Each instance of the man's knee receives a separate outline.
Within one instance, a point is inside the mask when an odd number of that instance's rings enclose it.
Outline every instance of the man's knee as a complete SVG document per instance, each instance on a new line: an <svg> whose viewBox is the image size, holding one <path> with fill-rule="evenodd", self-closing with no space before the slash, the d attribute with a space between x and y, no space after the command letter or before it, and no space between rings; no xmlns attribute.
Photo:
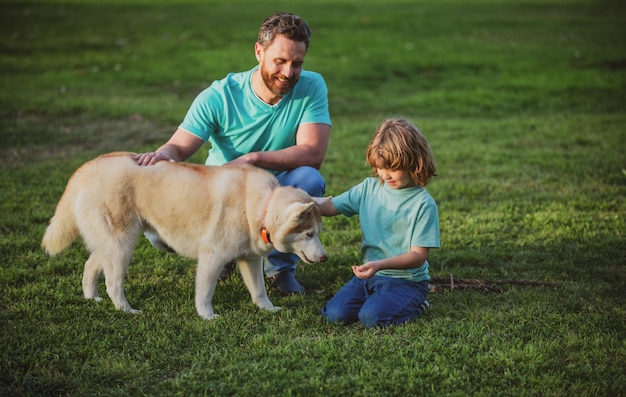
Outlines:
<svg viewBox="0 0 626 397"><path fill-rule="evenodd" d="M284 186L292 186L303 190L313 197L320 197L324 195L326 187L325 182L320 172L315 168L307 166L302 166L290 171L278 175L279 182Z"/></svg>

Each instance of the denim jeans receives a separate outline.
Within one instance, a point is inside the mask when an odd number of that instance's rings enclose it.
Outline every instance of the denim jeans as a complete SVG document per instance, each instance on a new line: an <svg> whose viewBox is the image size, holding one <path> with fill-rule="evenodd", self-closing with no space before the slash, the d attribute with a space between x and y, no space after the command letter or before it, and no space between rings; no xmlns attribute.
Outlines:
<svg viewBox="0 0 626 397"><path fill-rule="evenodd" d="M355 276L336 293L322 309L322 315L331 322L353 323L359 321L367 328L378 326L385 326L393 324L400 324L423 314L421 306L424 302L428 294L428 281L414 282L402 279L375 275L368 279L361 279Z"/></svg>
<svg viewBox="0 0 626 397"><path fill-rule="evenodd" d="M321 197L324 195L326 186L323 178L318 170L312 167L307 166L303 166L290 171L285 171L278 174L277 179L282 186L290 186L302 189L311 196L316 197ZM265 263L265 270L267 277L271 277L283 271L291 271L295 273L296 268L295 265L299 259L297 255L283 253L273 250L267 257L268 260Z"/></svg>

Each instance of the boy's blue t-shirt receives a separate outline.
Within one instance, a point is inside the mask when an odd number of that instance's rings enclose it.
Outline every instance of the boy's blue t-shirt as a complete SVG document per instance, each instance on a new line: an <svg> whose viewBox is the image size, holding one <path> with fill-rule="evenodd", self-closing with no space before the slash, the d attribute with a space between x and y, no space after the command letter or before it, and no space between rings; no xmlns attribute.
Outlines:
<svg viewBox="0 0 626 397"><path fill-rule="evenodd" d="M376 178L367 179L345 192L331 199L337 211L348 217L358 214L363 237L362 250L366 262L384 259L407 253L412 246L432 248L440 248L440 235L437 204L425 188L415 187L400 189L393 189ZM401 278L417 282L430 280L427 261L420 267L406 270L388 269L378 271L377 275Z"/></svg>
<svg viewBox="0 0 626 397"><path fill-rule="evenodd" d="M280 150L295 145L298 126L305 123L316 123L331 124L328 103L328 92L324 79L320 74L303 70L298 81L291 91L287 94L276 105L270 105L262 101L254 92L251 86L251 77L258 66L248 71L228 74L224 79L214 82L195 98L180 127L206 141L212 143L206 165L221 165L237 158L244 154L252 152Z"/></svg>

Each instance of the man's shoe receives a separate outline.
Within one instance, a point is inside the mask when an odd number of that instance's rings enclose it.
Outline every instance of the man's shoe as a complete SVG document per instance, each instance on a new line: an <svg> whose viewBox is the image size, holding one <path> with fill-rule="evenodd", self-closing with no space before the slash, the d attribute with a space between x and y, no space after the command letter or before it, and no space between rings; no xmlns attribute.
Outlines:
<svg viewBox="0 0 626 397"><path fill-rule="evenodd" d="M236 265L236 260L227 263L222 270L218 278L218 282L222 282L227 280L233 273L235 269Z"/></svg>
<svg viewBox="0 0 626 397"><path fill-rule="evenodd" d="M269 285L279 291L283 296L287 296L295 294L305 294L305 289L299 283L295 277L294 272L290 270L286 270L279 273L269 278Z"/></svg>
<svg viewBox="0 0 626 397"><path fill-rule="evenodd" d="M430 305L428 301L426 299L420 307L421 311L421 315L425 315L430 309Z"/></svg>

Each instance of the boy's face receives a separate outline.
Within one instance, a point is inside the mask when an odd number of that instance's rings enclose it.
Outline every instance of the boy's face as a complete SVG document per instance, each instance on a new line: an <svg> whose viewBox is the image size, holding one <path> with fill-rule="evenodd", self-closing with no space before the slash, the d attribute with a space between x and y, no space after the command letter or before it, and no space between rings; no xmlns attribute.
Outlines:
<svg viewBox="0 0 626 397"><path fill-rule="evenodd" d="M385 183L390 187L394 189L399 189L416 186L416 184L413 180L408 172L403 170L391 170L387 169L377 168L377 173L380 178Z"/></svg>

